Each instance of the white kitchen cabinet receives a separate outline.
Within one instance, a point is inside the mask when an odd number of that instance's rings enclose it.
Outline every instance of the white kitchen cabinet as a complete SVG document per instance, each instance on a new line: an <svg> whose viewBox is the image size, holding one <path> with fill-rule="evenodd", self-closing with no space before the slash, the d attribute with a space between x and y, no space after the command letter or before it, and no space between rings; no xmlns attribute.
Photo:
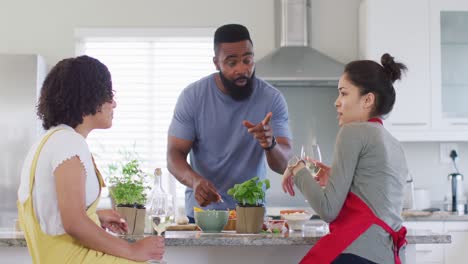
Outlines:
<svg viewBox="0 0 468 264"><path fill-rule="evenodd" d="M444 248L445 264L466 264L468 261L468 222L444 222L444 232L450 234L451 236L452 243L444 245Z"/></svg>
<svg viewBox="0 0 468 264"><path fill-rule="evenodd" d="M436 128L448 128L455 131L460 130L468 131L468 109L467 105L468 93L468 5L468 1L452 0L430 0L430 26L431 30L430 41L431 59L432 65L431 70L432 86L433 90L432 103L434 111L434 120Z"/></svg>
<svg viewBox="0 0 468 264"><path fill-rule="evenodd" d="M444 247L440 244L416 244L416 264L442 264L444 263ZM406 222L403 224L407 229L414 230L429 230L435 233L439 233L439 234L443 233L444 227L444 222L419 222L413 221L415 222ZM452 263L450 262L445 262L446 263Z"/></svg>
<svg viewBox="0 0 468 264"><path fill-rule="evenodd" d="M435 233L451 235L451 244L416 244L416 264L466 264L468 259L468 222L460 221L435 221L431 222L411 221L403 223L409 230L430 230Z"/></svg>
<svg viewBox="0 0 468 264"><path fill-rule="evenodd" d="M396 94L397 98L393 111L385 122L386 127L401 140L405 140L405 132L411 134L429 130L431 124L430 105L429 51L428 41L429 37L428 14L430 5L424 0L415 0L411 1L398 0L394 1L363 1L360 7L359 38L360 58L380 61L381 56L385 53L389 53L397 60L405 63L409 70L402 80L395 83Z"/></svg>
<svg viewBox="0 0 468 264"><path fill-rule="evenodd" d="M381 55L386 52L390 53L397 60L406 64L408 71L401 81L394 84L397 95L395 106L385 123L390 132L401 141L468 141L468 109L466 102L468 98L468 77L468 51L468 26L462 22L457 23L450 20L450 14L440 12L453 11L468 11L468 1L452 0L413 0L377 1L365 0L361 2L359 18L359 57L365 59L380 60ZM455 35L460 41L452 43Z"/></svg>

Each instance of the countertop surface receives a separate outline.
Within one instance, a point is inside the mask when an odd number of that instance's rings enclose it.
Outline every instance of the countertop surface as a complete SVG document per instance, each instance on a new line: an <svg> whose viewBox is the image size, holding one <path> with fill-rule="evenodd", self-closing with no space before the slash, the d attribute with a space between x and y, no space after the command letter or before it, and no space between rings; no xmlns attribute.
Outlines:
<svg viewBox="0 0 468 264"><path fill-rule="evenodd" d="M406 221L468 221L468 215L459 215L455 213L443 211L439 211L431 213L427 212L419 211L403 211L402 215L405 222Z"/></svg>
<svg viewBox="0 0 468 264"><path fill-rule="evenodd" d="M224 231L221 233L204 233L200 231L168 231L166 234L166 246L272 246L283 245L287 246L304 245L314 245L325 233L318 231L291 231L284 234L238 234L234 231ZM451 236L447 234L439 234L433 233L427 230L408 230L407 238L408 244L446 244L451 243ZM16 232L12 229L2 229L0 232L0 247L26 247L26 242L22 232ZM141 239L147 235L139 236L121 236L125 239L132 242Z"/></svg>
<svg viewBox="0 0 468 264"><path fill-rule="evenodd" d="M468 215L459 215L455 213L444 211L429 212L413 210L404 210L402 213L402 217L404 221L468 221ZM267 207L267 215L274 216L280 216L280 210L289 209L302 209L308 211L313 214L314 214L313 210L309 208L299 207ZM319 215L314 215L313 218L318 218L319 220Z"/></svg>

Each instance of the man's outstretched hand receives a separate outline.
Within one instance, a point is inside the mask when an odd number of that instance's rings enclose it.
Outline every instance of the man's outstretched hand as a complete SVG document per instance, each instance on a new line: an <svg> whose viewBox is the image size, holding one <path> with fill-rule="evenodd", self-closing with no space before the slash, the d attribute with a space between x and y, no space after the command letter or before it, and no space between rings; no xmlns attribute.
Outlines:
<svg viewBox="0 0 468 264"><path fill-rule="evenodd" d="M245 120L243 121L243 125L247 128L249 133L252 134L253 137L258 140L261 147L265 149L266 148L270 147L272 144L273 132L269 124L270 120L272 116L272 112L269 112L261 122L257 124L254 124L249 121Z"/></svg>

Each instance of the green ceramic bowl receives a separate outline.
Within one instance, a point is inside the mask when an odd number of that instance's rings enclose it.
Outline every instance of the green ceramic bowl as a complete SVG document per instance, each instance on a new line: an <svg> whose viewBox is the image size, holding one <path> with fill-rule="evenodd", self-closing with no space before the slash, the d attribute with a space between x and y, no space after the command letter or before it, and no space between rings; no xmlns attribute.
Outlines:
<svg viewBox="0 0 468 264"><path fill-rule="evenodd" d="M213 233L217 233L222 231L228 220L229 211L225 210L207 210L202 212L194 212L195 223L201 228L203 232Z"/></svg>

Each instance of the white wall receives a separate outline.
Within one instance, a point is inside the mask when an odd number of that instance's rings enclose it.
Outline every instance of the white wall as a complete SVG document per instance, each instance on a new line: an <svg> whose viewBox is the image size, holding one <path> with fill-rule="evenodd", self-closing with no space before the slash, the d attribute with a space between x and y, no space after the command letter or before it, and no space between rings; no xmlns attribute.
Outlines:
<svg viewBox="0 0 468 264"><path fill-rule="evenodd" d="M17 1L2 1L0 12L0 52L17 53L39 53L43 55L48 63L52 65L62 58L74 56L74 29L82 27L215 27L225 23L235 22L244 24L250 29L254 41L257 53L261 55L272 49L274 45L271 40L273 35L273 6L271 0L262 0L250 1L246 0L232 1L204 0L196 1L184 0L139 0L135 1L121 0L87 0L79 1L49 0L33 1L19 0Z"/></svg>
<svg viewBox="0 0 468 264"><path fill-rule="evenodd" d="M80 1L60 0L20 0L12 1L2 0L0 11L0 53L38 53L43 55L49 66L53 65L59 60L66 57L74 56L74 28L87 27L216 27L226 23L240 23L246 25L251 32L255 47L256 57L259 58L275 48L274 38L274 0L238 0L234 1L222 0L139 0L135 1L121 0L84 0ZM345 62L357 57L357 9L359 0L312 0L313 11L312 28L314 33L312 43L318 48L338 60Z"/></svg>

